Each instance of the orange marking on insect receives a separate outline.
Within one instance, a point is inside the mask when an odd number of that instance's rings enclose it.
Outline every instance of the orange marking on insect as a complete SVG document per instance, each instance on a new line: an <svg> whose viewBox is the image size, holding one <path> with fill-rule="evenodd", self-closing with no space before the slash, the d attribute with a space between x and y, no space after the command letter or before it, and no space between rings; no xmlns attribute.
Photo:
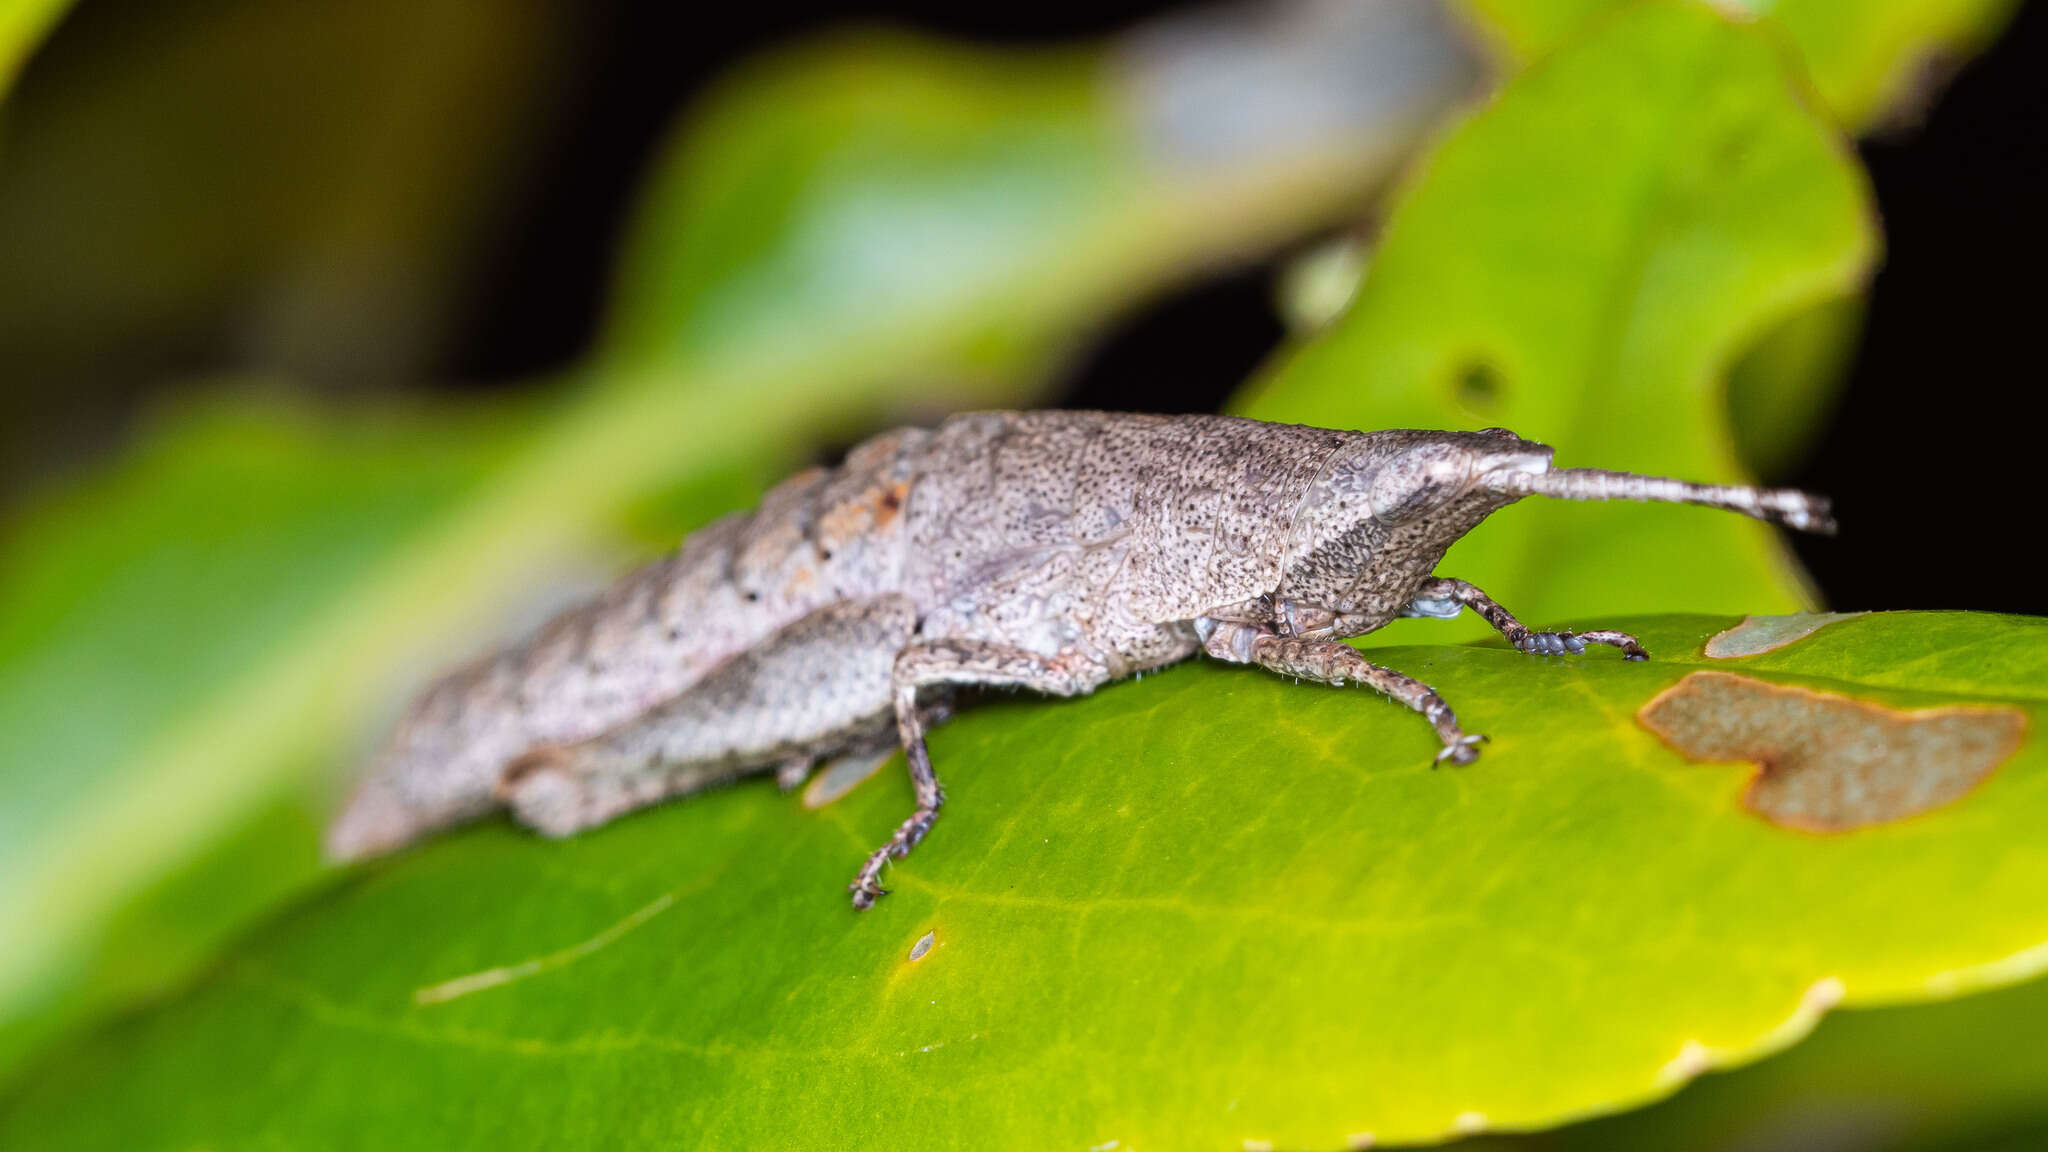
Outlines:
<svg viewBox="0 0 2048 1152"><path fill-rule="evenodd" d="M837 505L823 515L819 522L817 537L818 544L824 550L833 551L864 535L872 525L875 513L874 507L869 498L864 497Z"/></svg>
<svg viewBox="0 0 2048 1152"><path fill-rule="evenodd" d="M906 481L899 481L880 492L877 509L873 517L873 525L877 528L884 527L898 515L907 501L909 486Z"/></svg>

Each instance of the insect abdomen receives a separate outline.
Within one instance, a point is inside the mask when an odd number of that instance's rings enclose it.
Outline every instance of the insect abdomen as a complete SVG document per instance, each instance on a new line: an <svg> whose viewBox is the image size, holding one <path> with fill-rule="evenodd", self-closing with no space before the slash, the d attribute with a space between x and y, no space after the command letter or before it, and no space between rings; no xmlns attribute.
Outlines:
<svg viewBox="0 0 2048 1152"><path fill-rule="evenodd" d="M838 469L801 472L771 490L753 513L724 518L691 535L675 553L627 574L598 596L555 617L529 639L447 675L416 699L327 839L330 854L343 860L370 855L404 844L424 832L480 815L495 806L495 788L506 765L536 747L576 743L632 720L683 691L738 653L829 603L891 592L901 573L905 517L914 481L912 457L929 432L909 428L879 436L854 449Z"/></svg>

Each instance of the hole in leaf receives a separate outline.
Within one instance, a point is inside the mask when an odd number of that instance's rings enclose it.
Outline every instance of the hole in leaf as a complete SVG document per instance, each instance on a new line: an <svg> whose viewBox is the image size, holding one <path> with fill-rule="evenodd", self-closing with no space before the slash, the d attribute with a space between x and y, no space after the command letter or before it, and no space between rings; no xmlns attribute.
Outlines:
<svg viewBox="0 0 2048 1152"><path fill-rule="evenodd" d="M1490 412L1500 404L1504 386L1500 371L1488 361L1476 358L1467 362L1456 371L1453 382L1456 403L1467 409L1480 412Z"/></svg>

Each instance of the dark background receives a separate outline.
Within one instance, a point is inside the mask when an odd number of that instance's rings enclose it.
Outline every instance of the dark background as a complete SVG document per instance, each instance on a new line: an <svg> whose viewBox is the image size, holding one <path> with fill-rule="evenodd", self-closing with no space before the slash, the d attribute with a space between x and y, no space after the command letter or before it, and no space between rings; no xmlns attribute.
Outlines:
<svg viewBox="0 0 2048 1152"><path fill-rule="evenodd" d="M2048 612L2033 563L2045 416L2035 351L2044 267L2044 67L2048 67L2048 14L2028 6L1990 51L1963 69L1925 111L1923 121L1861 144L1883 216L1888 250L1837 415L1808 458L1790 474L1770 478L1833 495L1844 527L1840 538L1794 540L1834 608L1936 608ZM533 153L460 294L466 303L418 377L459 389L500 388L569 364L589 345L631 199L676 116L716 76L750 54L836 24L885 22L1001 45L1098 38L1182 4L951 3L726 5L713 20L692 18L700 6L616 0L574 7L573 65L548 98L547 131L521 143ZM1133 410L1213 411L1280 340L1270 287L1277 260L1192 287L1122 319L1089 351L1055 395L1060 404ZM93 404L78 403L47 439L67 447L12 473L67 472L81 444L118 442L127 414L176 371L203 371L228 359L200 344L96 387ZM220 0L84 0L25 74L23 102L32 102L39 69L55 74L171 12L216 4Z"/></svg>

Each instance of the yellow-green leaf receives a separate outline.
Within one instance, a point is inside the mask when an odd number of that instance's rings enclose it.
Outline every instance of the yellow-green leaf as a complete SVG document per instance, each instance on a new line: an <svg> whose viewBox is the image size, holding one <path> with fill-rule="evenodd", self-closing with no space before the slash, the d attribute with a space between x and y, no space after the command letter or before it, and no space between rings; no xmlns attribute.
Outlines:
<svg viewBox="0 0 2048 1152"><path fill-rule="evenodd" d="M0 1068L72 1015L153 987L314 873L317 811L325 806L318 753L297 745L272 760L251 753L283 735L361 724L329 709L361 648L395 643L371 624L337 632L330 616L413 540L473 494L521 445L517 422L422 410L356 419L244 397L159 422L141 450L102 476L10 523L0 555L0 731L8 734L0 765L0 1005ZM180 772L166 769L160 746L202 721L217 753ZM200 891L167 866L221 852ZM150 885L153 911L131 908L110 925L117 895ZM318 644L325 663L302 658L305 645ZM224 700L247 711L223 716ZM282 700L296 711L267 713Z"/></svg>
<svg viewBox="0 0 2048 1152"><path fill-rule="evenodd" d="M0 100L4 100L5 94L25 61L69 5L69 0L8 0L0 5Z"/></svg>
<svg viewBox="0 0 2048 1152"><path fill-rule="evenodd" d="M907 1147L1340 1148L1368 1133L1387 1144L1489 1127L1537 1127L1657 1098L1707 1068L1747 1061L1799 1039L1828 1007L1921 1000L2024 977L2048 959L2048 751L2031 735L1970 793L1934 809L1829 836L1783 827L1744 807L1753 766L1687 760L1637 719L1647 702L1709 670L1821 702L1797 724L1825 753L1812 772L1844 772L1860 751L1835 728L1834 706L1910 712L1959 705L2039 729L2048 700L2048 624L1972 614L1878 614L1840 621L1758 657L1713 661L1701 647L1733 618L1634 618L1653 660L1531 658L1501 645L1383 648L1377 658L1432 681L1491 744L1469 768L1433 768L1434 738L1416 716L1360 690L1294 684L1252 669L1190 665L1068 702L1003 698L955 718L932 742L950 802L930 839L886 878L895 892L864 915L846 907L845 880L912 802L900 765L814 812L760 780L670 804L561 843L493 822L364 869L255 937L184 996L107 1031L22 1080L0 1111L0 1144L53 1148L423 1147Z"/></svg>
<svg viewBox="0 0 2048 1152"><path fill-rule="evenodd" d="M1791 41L1823 102L1843 124L1861 131L1903 114L1910 117L1929 96L1928 88L1990 42L2018 8L2017 0L1727 0L1720 8L1764 18ZM1620 0L1461 0L1514 56L1533 61L1583 32L1593 22L1625 6Z"/></svg>
<svg viewBox="0 0 2048 1152"><path fill-rule="evenodd" d="M1937 1003L1845 1010L1826 1017L1811 1037L1783 1053L1745 1068L1709 1075L1658 1105L1527 1137L1489 1137L1457 1145L1459 1152L1600 1152L1649 1148L1670 1152L1721 1152L1736 1148L1795 1147L1823 1133L1859 1148L1970 1152L2048 1147L2048 1102L2041 1094L2048 1072L2048 980L2035 978L2019 985Z"/></svg>

